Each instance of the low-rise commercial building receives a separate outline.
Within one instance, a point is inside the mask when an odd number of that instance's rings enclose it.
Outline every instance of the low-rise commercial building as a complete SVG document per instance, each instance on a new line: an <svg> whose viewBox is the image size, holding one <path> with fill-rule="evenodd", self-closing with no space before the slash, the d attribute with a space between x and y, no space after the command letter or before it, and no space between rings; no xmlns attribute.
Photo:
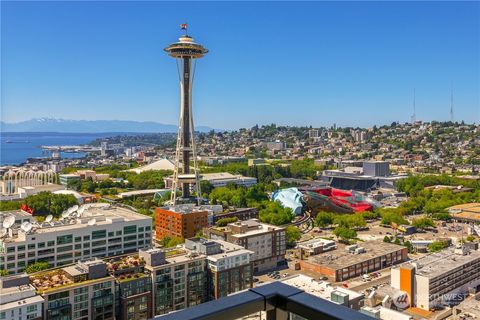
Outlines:
<svg viewBox="0 0 480 320"><path fill-rule="evenodd" d="M217 239L227 241L241 246L254 252L252 257L253 265L253 272L260 272L274 268L285 264L286 241L285 228L262 223L255 219L243 221L228 224L226 227L211 227L204 230L207 237L211 239Z"/></svg>
<svg viewBox="0 0 480 320"><path fill-rule="evenodd" d="M455 296L467 292L469 288L474 288L480 284L480 251L471 251L451 248L432 254L428 255L411 262L392 268L391 273L391 286L406 293L408 297L410 305L426 310L428 310L448 302L454 300Z"/></svg>
<svg viewBox="0 0 480 320"><path fill-rule="evenodd" d="M405 261L408 259L408 252L407 248L399 245L377 241L362 242L361 247L356 245L346 247L343 245L338 245L338 249L320 254L314 255L299 261L300 267L303 270L314 272L320 275L328 276L332 281L344 281L368 273L386 268Z"/></svg>
<svg viewBox="0 0 480 320"><path fill-rule="evenodd" d="M301 250L300 254L302 257L306 256L310 256L322 253L331 250L336 249L336 245L335 241L321 238L316 238L311 240L303 242L302 243L298 245L299 250Z"/></svg>
<svg viewBox="0 0 480 320"><path fill-rule="evenodd" d="M152 238L151 234L152 222L151 217L139 214L129 209L102 203L95 203L82 206L71 214L56 221L40 223L31 223L27 229L20 228L15 224L0 240L0 269L4 269L12 273L22 272L27 265L40 261L46 261L53 267L71 264L78 260L87 258L112 256L139 251L137 249L150 247Z"/></svg>
<svg viewBox="0 0 480 320"><path fill-rule="evenodd" d="M59 174L59 181L61 185L67 186L70 184L81 180L81 178L79 174Z"/></svg>
<svg viewBox="0 0 480 320"><path fill-rule="evenodd" d="M241 221L258 218L258 209L256 208L235 208L237 209L232 209L218 213L212 215L212 223L210 224L215 224L218 220L226 218L232 218L236 217L237 219Z"/></svg>

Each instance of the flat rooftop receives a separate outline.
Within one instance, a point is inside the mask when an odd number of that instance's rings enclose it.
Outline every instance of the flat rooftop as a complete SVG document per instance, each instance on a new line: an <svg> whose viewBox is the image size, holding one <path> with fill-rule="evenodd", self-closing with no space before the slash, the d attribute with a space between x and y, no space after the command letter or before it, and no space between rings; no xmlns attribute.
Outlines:
<svg viewBox="0 0 480 320"><path fill-rule="evenodd" d="M253 254L254 252L246 249L243 247L235 244L220 240L214 240L214 242L219 243L221 246L222 252L220 253L215 254L211 255L208 255L208 259L211 260L216 261L219 259L224 258L228 256L235 256L243 254Z"/></svg>
<svg viewBox="0 0 480 320"><path fill-rule="evenodd" d="M40 296L35 294L35 288L31 284L27 285L23 285L9 288L2 288L0 291L0 310L7 310L13 308L18 308L19 304L24 305L29 305L39 303L43 303L44 299ZM5 301L9 302L3 303Z"/></svg>
<svg viewBox="0 0 480 320"><path fill-rule="evenodd" d="M251 220L240 221L228 224L226 228L219 228L224 230L228 230L231 225L236 227L247 226L248 229L241 233L233 233L232 236L237 238L248 237L253 235L265 233L273 231L285 229L282 227L276 226L268 224L262 223L257 219L249 219Z"/></svg>
<svg viewBox="0 0 480 320"><path fill-rule="evenodd" d="M303 290L307 293L311 294L326 300L331 301L331 292L336 291L349 295L350 300L362 297L364 295L358 292L341 287L335 286L331 286L329 282L323 281L317 281L310 277L300 274L282 280L282 282L286 284L297 288Z"/></svg>
<svg viewBox="0 0 480 320"><path fill-rule="evenodd" d="M456 250L453 248L449 248L438 252L427 255L413 261L406 262L409 264L413 264L416 265L416 274L424 276L430 279L437 277L465 264L477 259L480 259L480 251L471 251L468 255L463 255L453 252Z"/></svg>
<svg viewBox="0 0 480 320"><path fill-rule="evenodd" d="M327 239L319 238L315 238L313 239L308 241L302 242L303 243L299 244L299 247L303 248L307 248L309 249L317 247L322 246L329 244L334 244L335 242L335 241Z"/></svg>
<svg viewBox="0 0 480 320"><path fill-rule="evenodd" d="M326 266L333 269L341 269L388 254L404 249L405 247L398 245L381 241L366 241L358 244L358 247L363 247L366 251L365 253L353 254L346 251L346 245L337 242L337 249L332 251L312 256L307 259L308 262Z"/></svg>
<svg viewBox="0 0 480 320"><path fill-rule="evenodd" d="M471 318L465 318L466 320L469 319L480 319L480 301L477 300L473 297L466 299L453 309L457 309L462 311L462 315L467 314L471 316Z"/></svg>
<svg viewBox="0 0 480 320"><path fill-rule="evenodd" d="M95 225L109 225L113 223L126 222L151 221L152 218L138 213L129 209L104 203L96 203L84 205L85 209L81 215L73 215L63 220L53 221L49 223L34 224L33 230L29 232L28 235L37 234L52 233L73 230L89 227L89 222L95 217ZM3 238L3 242L8 243L8 242L25 241L27 238L25 233L20 229L17 236Z"/></svg>
<svg viewBox="0 0 480 320"><path fill-rule="evenodd" d="M226 172L222 172L218 173L209 173L201 174L201 179L204 180L210 181L217 180L234 180L251 179L255 179L256 181L256 178L243 176L244 175L236 175Z"/></svg>

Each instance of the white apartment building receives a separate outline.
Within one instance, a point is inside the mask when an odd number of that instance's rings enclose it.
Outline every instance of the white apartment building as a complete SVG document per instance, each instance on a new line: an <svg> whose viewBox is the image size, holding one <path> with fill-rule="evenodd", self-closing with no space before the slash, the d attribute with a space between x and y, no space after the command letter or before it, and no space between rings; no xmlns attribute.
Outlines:
<svg viewBox="0 0 480 320"><path fill-rule="evenodd" d="M253 251L251 258L253 265L253 272L259 272L274 268L285 263L286 241L285 228L262 223L255 219L245 220L229 224L223 229L213 227L207 230L208 236L212 239L218 239L227 241L243 247L248 250Z"/></svg>
<svg viewBox="0 0 480 320"><path fill-rule="evenodd" d="M0 240L0 269L5 269L12 274L22 272L26 266L37 261L46 261L53 267L70 264L81 259L87 259L93 257L102 257L118 255L137 251L141 248L151 247L152 231L152 218L125 208L102 203L82 205L78 210L57 221L45 222L40 224L32 223L26 230L21 228L15 223Z"/></svg>
<svg viewBox="0 0 480 320"><path fill-rule="evenodd" d="M440 252L428 255L411 262L397 266L391 268L391 286L406 293L412 305L425 310L429 310L436 306L455 299L455 295L467 292L468 288L480 285L480 251L477 250L469 252L461 249L448 249Z"/></svg>
<svg viewBox="0 0 480 320"><path fill-rule="evenodd" d="M11 276L0 278L0 319L5 320L31 320L42 319L42 313L44 300L41 296L37 295L34 287L30 285L28 276L26 275Z"/></svg>

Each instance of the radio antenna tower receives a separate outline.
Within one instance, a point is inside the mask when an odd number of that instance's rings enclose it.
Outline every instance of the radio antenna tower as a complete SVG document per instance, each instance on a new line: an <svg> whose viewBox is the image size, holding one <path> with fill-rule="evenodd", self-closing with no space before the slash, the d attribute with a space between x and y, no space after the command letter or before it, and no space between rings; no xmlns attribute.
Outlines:
<svg viewBox="0 0 480 320"><path fill-rule="evenodd" d="M164 49L171 57L176 59L180 86L180 114L173 179L171 193L171 205L176 205L178 200L176 193L178 187L182 188L182 201L187 201L192 200L190 192L190 186L194 184L196 193L197 203L201 204L200 176L197 163L193 116L192 111L192 89L195 72L195 61L208 53L208 50L201 45L194 42L193 38L187 34L187 24L181 24L180 27L186 33L180 37L178 42L172 44ZM190 160L193 159L193 174L190 170Z"/></svg>
<svg viewBox="0 0 480 320"><path fill-rule="evenodd" d="M411 118L411 119L413 125L416 121L416 94L415 89L414 87L413 98L413 114Z"/></svg>
<svg viewBox="0 0 480 320"><path fill-rule="evenodd" d="M451 86L451 91L450 108L450 120L453 124L454 120L454 112L453 95L453 83Z"/></svg>

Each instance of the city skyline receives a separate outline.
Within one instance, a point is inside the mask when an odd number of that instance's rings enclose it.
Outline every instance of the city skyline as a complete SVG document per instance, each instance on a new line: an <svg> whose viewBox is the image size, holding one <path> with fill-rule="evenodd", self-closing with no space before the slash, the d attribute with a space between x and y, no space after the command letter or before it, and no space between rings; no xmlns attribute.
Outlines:
<svg viewBox="0 0 480 320"><path fill-rule="evenodd" d="M2 6L2 121L13 122L48 116L67 119L152 121L173 124L177 124L179 99L174 66L162 53L163 44L174 42L181 33L179 24L187 21L193 38L209 47L211 54L202 63L195 89L195 124L224 129L236 129L257 124L304 125L316 127L333 125L360 127L410 121L414 87L416 91L416 119L425 121L450 119L450 95L453 82L455 121L478 122L480 114L479 91L479 3L391 3L220 3L119 2L107 3L52 3L4 2Z"/></svg>

